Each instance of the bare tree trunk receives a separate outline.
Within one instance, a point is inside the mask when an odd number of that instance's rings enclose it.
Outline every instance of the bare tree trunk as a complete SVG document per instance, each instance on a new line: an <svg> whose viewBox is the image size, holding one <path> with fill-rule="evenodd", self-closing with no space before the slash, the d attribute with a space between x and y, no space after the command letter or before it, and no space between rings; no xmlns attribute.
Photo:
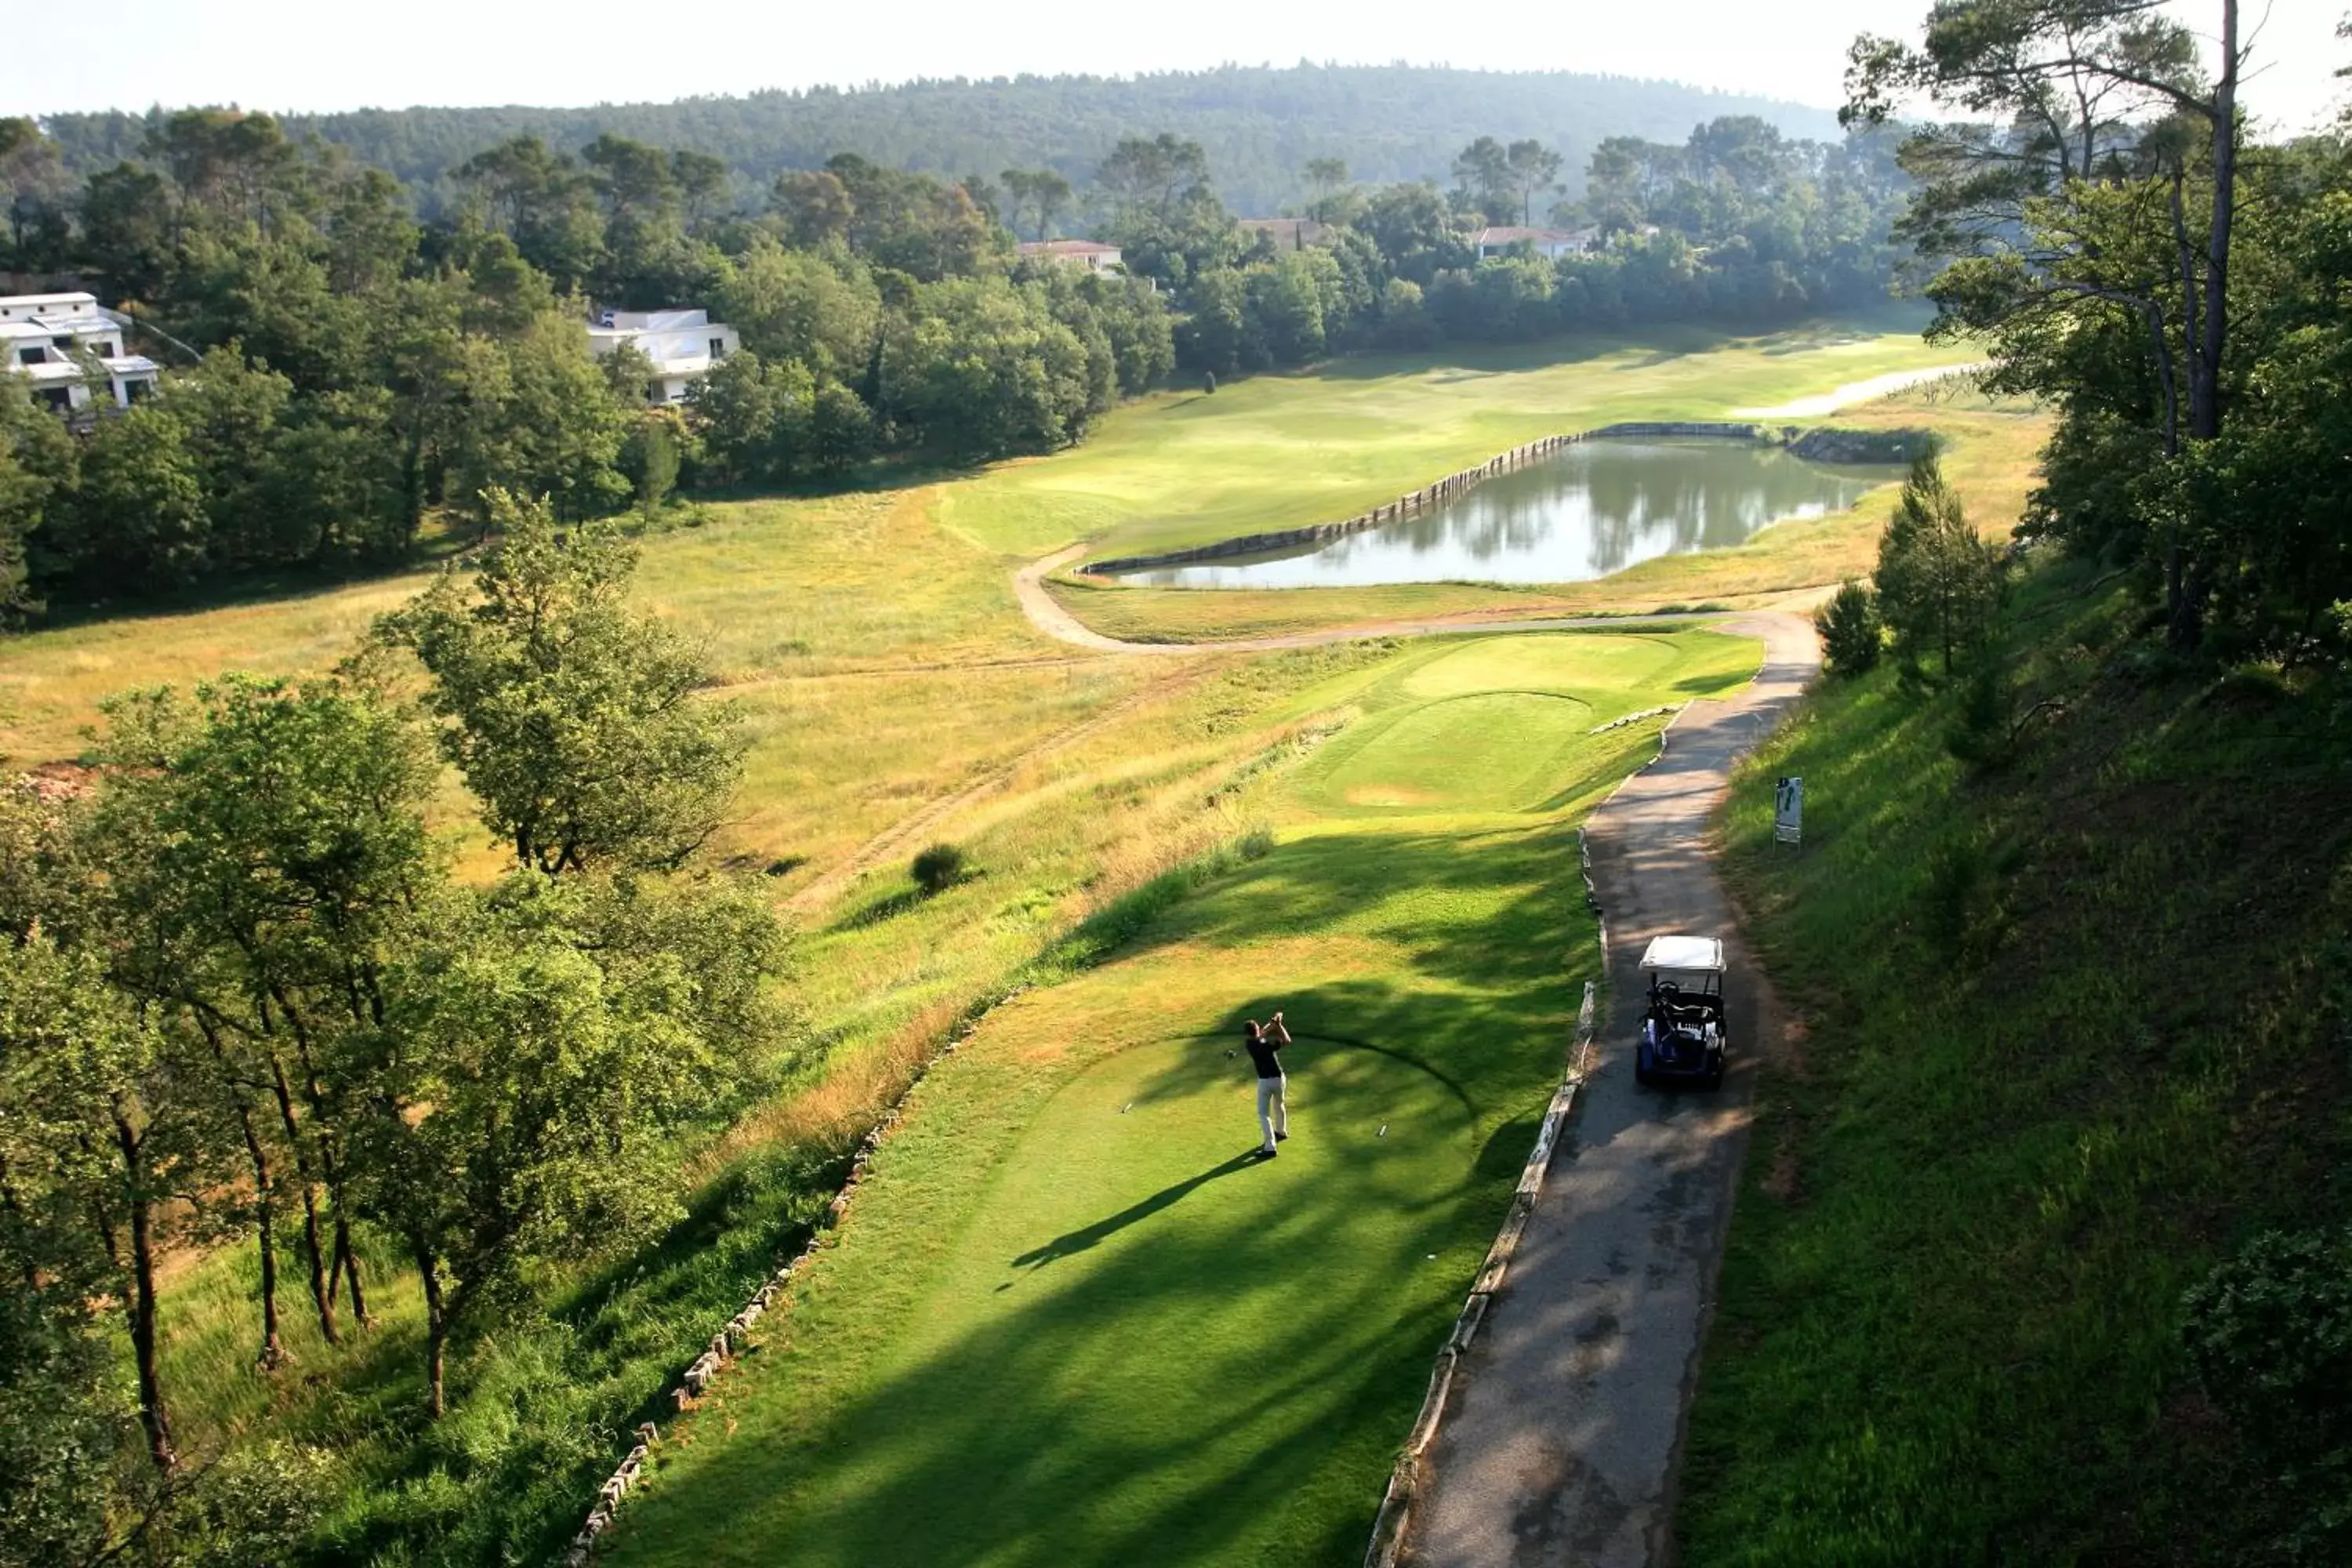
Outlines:
<svg viewBox="0 0 2352 1568"><path fill-rule="evenodd" d="M2235 100L2240 67L2238 0L2224 0L2221 52L2221 73L2214 90L2212 125L2213 205L2208 243L2200 352L2193 371L2204 383L2202 397L2193 400L2192 435L2199 439L2212 439L2221 428L2221 378L2227 336L2227 289L2234 213L2234 184L2237 153Z"/></svg>
<svg viewBox="0 0 2352 1568"><path fill-rule="evenodd" d="M2217 438L2223 424L2222 373L2227 340L2227 293L2233 219L2238 129L2234 111L2240 65L2238 0L2223 0L2220 75L2211 102L2213 204L2208 237L2201 328L2192 363L2191 437L2200 441ZM2178 586L2169 607L2168 640L2177 649L2193 648L2201 639L2205 594L2198 562L2184 558L2177 567Z"/></svg>
<svg viewBox="0 0 2352 1568"><path fill-rule="evenodd" d="M256 1213L260 1270L260 1290L265 1340L257 1361L264 1368L275 1369L288 1359L281 1342L277 1300L277 1274L275 1252L275 1227L276 1193L270 1165L255 1127L249 1107L240 1105L239 1111L243 1132L256 1177Z"/></svg>
<svg viewBox="0 0 2352 1568"><path fill-rule="evenodd" d="M362 1330L372 1329L373 1324L363 1296L359 1268L351 1242L349 1222L343 1205L338 1198L334 1225L335 1263L348 1280L354 1320Z"/></svg>
<svg viewBox="0 0 2352 1568"><path fill-rule="evenodd" d="M446 1304L436 1258L430 1247L412 1237L412 1252L420 1273L427 1312L428 1415L436 1422L445 1413L445 1362L448 1326Z"/></svg>
<svg viewBox="0 0 2352 1568"><path fill-rule="evenodd" d="M152 1458L159 1470L168 1473L177 1468L178 1459L162 1393L156 1358L156 1291L153 1265L152 1205L143 1191L142 1144L118 1102L111 1116L126 1176L131 1250L130 1325L139 1391L140 1416L148 1439Z"/></svg>
<svg viewBox="0 0 2352 1568"><path fill-rule="evenodd" d="M320 1226L316 1185L304 1145L284 1067L273 1050L271 1058L275 1094L283 1125L294 1153L304 1210L305 1245L310 1287L325 1340L331 1346L341 1343L335 1315L333 1286L326 1272L327 1253Z"/></svg>

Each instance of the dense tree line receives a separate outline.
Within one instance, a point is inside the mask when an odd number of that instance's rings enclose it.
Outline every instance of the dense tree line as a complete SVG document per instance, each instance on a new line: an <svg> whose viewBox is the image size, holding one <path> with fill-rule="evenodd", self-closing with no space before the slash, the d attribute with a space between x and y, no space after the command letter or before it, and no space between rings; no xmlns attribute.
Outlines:
<svg viewBox="0 0 2352 1568"><path fill-rule="evenodd" d="M430 515L482 527L492 490L542 497L567 521L606 515L675 482L762 482L842 472L881 452L917 452L964 462L1074 442L1113 400L1168 373L1172 351L1168 301L1143 285L1014 269L1010 234L964 187L838 155L822 170L782 178L755 208L739 207L716 159L603 136L572 155L522 138L473 158L456 175L462 202L446 220L423 226L396 182L318 143L298 144L267 116L192 110L171 117L141 143L141 153L70 187L58 150L22 121L5 121L5 172L27 221L16 260L70 264L151 329L145 341L168 364L158 396L71 437L22 396L0 396L0 590L18 607L46 593L159 592L220 573L406 560ZM740 325L747 352L701 391L683 425L638 407L645 366L626 353L594 360L583 327L590 300L632 309L693 301Z"/></svg>
<svg viewBox="0 0 2352 1568"><path fill-rule="evenodd" d="M477 153L451 172L452 205L425 224L395 180L260 115L205 109L159 120L129 159L72 184L61 148L24 121L5 122L16 261L68 263L138 318L170 366L157 397L70 438L21 398L0 397L0 589L18 606L50 594L157 593L220 574L407 560L430 518L479 530L494 489L543 498L567 521L659 507L674 487L834 482L881 455L965 463L1074 443L1109 405L1182 369L1207 377L1305 364L1335 353L1702 321L1753 328L1877 298L1896 259L1887 234L1905 184L1885 136L1864 131L1836 145L1790 141L1754 116L1708 121L1677 147L1614 137L1595 153L1585 202L1564 201L1563 154L1537 140L1474 139L1454 160L1458 184L1353 184L1341 159L1314 161L1314 242L1286 244L1237 222L1218 192L1205 148L1171 132L1121 138L1079 188L1051 168L1013 167L949 182L846 153L777 175L753 201L717 157L603 134L572 153L524 135ZM626 351L595 361L582 326L589 300L628 310L701 303L739 330L745 351L717 365L682 412L639 407L648 367ZM1019 255L1013 231L1046 232L1075 205L1123 252L1124 270L1098 275ZM1597 243L1568 255L1477 254L1479 229L1531 216L1585 226Z"/></svg>
<svg viewBox="0 0 2352 1568"><path fill-rule="evenodd" d="M1206 148L1230 200L1245 214L1267 215L1306 199L1312 184L1304 172L1317 157L1345 156L1364 177L1382 184L1443 178L1457 148L1485 132L1539 140L1562 152L1572 177L1606 136L1678 137L1692 124L1727 115L1761 115L1790 135L1833 135L1830 114L1797 105L1659 82L1560 72L1496 72L1403 66L1302 66L1233 68L1120 78L1024 76L1014 79L947 80L574 109L416 109L283 117L293 137L317 136L420 191L428 216L458 199L451 173L478 154L524 135L563 149L581 147L604 134L711 155L734 171L739 195L749 200L786 171L816 169L839 150L854 149L882 164L954 180L971 172L1044 166L1081 185L1117 142L1140 127L1165 128ZM162 115L116 112L54 116L46 122L77 178L134 157Z"/></svg>
<svg viewBox="0 0 2352 1568"><path fill-rule="evenodd" d="M1995 351L1994 386L2043 397L2060 415L2027 523L2032 533L2112 562L2146 581L2174 652L2304 659L2339 656L2352 642L2352 486L2341 455L2352 446L2352 308L2341 282L2352 270L2352 153L2341 134L2271 146L2249 142L2236 91L2252 35L2231 0L2208 5L2219 56L2201 63L2193 34L2127 0L2067 6L2051 3L1940 7L1918 45L1866 37L1854 47L1850 119L1877 121L1896 99L1922 95L1969 111L1969 120L1916 129L1900 153L1921 184L1903 233L1948 263L1931 285L1939 334L1979 334Z"/></svg>
<svg viewBox="0 0 2352 1568"><path fill-rule="evenodd" d="M1180 300L1179 363L1217 374L1303 363L1363 348L1426 348L1443 342L1525 342L1554 334L1699 321L1750 329L1884 299L1904 251L1891 235L1910 182L1894 162L1895 138L1867 130L1835 144L1790 141L1761 119L1739 117L1704 123L1679 147L1614 137L1594 153L1583 200L1563 200L1561 154L1538 142L1474 141L1456 156L1451 191L1428 182L1366 187L1349 184L1344 160L1318 160L1316 195L1305 211L1329 228L1315 244L1293 247L1235 226L1213 187L1204 149L1170 135L1123 140L1100 168L1096 186L1103 237L1119 244L1129 269L1164 282ZM1484 226L1523 226L1528 216L1593 235L1590 247L1549 258L1526 242L1481 259L1474 240Z"/></svg>
<svg viewBox="0 0 2352 1568"><path fill-rule="evenodd" d="M263 1375L285 1364L280 1313L309 1312L330 1344L372 1325L358 1228L396 1240L423 1287L425 1417L443 1415L448 1349L527 1303L547 1268L632 1244L681 1213L676 1140L725 1123L784 1058L785 1027L765 988L784 947L766 902L717 881L672 878L719 820L744 747L730 710L691 697L706 679L694 648L625 604L630 549L597 524L561 531L548 508L493 494L500 541L475 572L450 571L331 678L132 693L110 705L93 789L46 788L27 779L0 791L0 1264L11 1282L0 1317L0 1405L10 1415L0 1487L1 1562L287 1562L332 1497L301 1479L325 1458L264 1444L219 1461L184 1450L157 1348L158 1268L169 1250L249 1237L260 1260L251 1334ZM459 767L512 869L488 887L458 884L424 820L438 753ZM402 649L424 667L422 703L403 699ZM299 1259L303 1281L281 1284L278 1258Z"/></svg>

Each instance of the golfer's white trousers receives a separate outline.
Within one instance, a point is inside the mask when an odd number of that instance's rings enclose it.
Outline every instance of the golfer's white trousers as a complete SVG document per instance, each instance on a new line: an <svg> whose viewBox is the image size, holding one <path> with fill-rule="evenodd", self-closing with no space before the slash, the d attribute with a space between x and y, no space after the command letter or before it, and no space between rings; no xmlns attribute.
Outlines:
<svg viewBox="0 0 2352 1568"><path fill-rule="evenodd" d="M1275 1149L1277 1134L1286 1134L1286 1077L1257 1079L1257 1112L1263 1133L1263 1149L1269 1152Z"/></svg>

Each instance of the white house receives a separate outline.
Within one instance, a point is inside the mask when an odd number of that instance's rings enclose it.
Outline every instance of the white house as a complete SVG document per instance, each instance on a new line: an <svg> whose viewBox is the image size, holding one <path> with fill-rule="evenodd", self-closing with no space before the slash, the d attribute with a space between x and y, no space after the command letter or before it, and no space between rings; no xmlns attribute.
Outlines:
<svg viewBox="0 0 2352 1568"><path fill-rule="evenodd" d="M1021 243L1017 249L1022 258L1080 268L1094 273L1107 273L1121 268L1121 251L1118 247L1083 239L1058 239L1047 241Z"/></svg>
<svg viewBox="0 0 2352 1568"><path fill-rule="evenodd" d="M1589 249L1598 236L1598 230L1589 228L1570 231L1523 226L1490 226L1479 230L1473 239L1479 260L1508 253L1515 246L1527 245L1536 255L1550 259Z"/></svg>
<svg viewBox="0 0 2352 1568"><path fill-rule="evenodd" d="M97 379L87 367L87 358L93 356L113 405L121 409L153 389L161 369L152 360L125 351L127 319L100 308L92 294L78 292L0 297L0 368L29 379L34 398L62 413L90 406L98 395Z"/></svg>
<svg viewBox="0 0 2352 1568"><path fill-rule="evenodd" d="M649 311L625 311L607 308L596 310L587 330L592 353L601 358L626 345L650 359L653 368L646 390L646 401L655 405L685 401L692 384L709 373L712 366L740 347L740 336L732 327L709 321L706 309L682 309Z"/></svg>

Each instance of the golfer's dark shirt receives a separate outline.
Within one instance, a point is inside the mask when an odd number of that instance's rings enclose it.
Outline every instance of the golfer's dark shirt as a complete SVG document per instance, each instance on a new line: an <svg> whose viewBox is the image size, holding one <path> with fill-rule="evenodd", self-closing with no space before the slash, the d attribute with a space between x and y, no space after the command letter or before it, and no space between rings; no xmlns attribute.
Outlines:
<svg viewBox="0 0 2352 1568"><path fill-rule="evenodd" d="M1277 1041L1269 1037L1253 1038L1245 1036L1245 1044L1258 1077L1262 1079L1281 1078L1284 1073L1276 1054L1280 1047Z"/></svg>

